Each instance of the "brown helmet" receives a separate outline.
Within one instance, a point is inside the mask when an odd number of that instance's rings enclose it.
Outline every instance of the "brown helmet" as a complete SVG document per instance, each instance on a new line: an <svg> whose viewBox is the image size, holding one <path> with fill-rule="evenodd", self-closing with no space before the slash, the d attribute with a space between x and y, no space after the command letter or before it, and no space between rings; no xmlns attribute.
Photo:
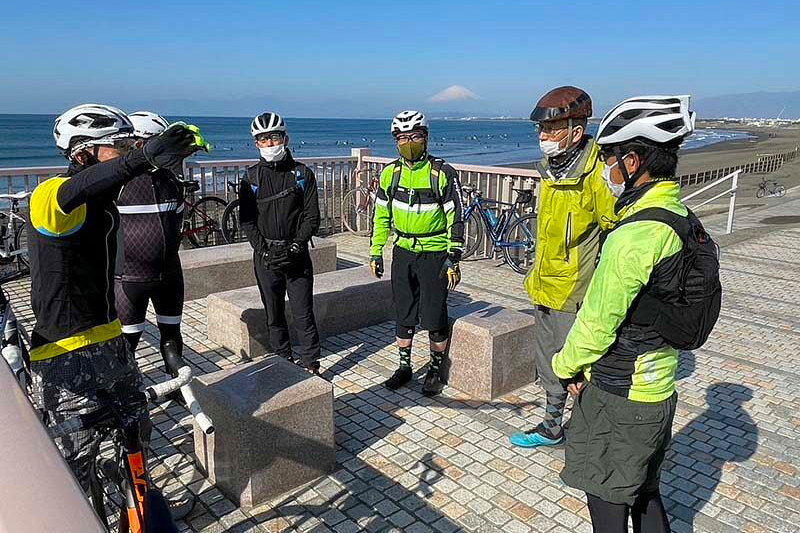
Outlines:
<svg viewBox="0 0 800 533"><path fill-rule="evenodd" d="M538 102L530 115L530 120L537 122L544 122L568 119L585 119L592 116L592 104L590 96L584 91L576 87L570 86L563 86L554 89L545 94Z"/></svg>

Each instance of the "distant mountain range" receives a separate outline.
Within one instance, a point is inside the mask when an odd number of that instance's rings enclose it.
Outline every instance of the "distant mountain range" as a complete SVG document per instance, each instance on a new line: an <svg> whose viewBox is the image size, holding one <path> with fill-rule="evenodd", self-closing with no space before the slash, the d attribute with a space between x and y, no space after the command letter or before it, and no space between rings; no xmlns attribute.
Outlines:
<svg viewBox="0 0 800 533"><path fill-rule="evenodd" d="M758 92L717 96L697 99L693 101L693 106L700 118L719 118L723 117L740 118L744 117L759 118L773 118L794 119L800 118L800 91L788 91L784 92Z"/></svg>

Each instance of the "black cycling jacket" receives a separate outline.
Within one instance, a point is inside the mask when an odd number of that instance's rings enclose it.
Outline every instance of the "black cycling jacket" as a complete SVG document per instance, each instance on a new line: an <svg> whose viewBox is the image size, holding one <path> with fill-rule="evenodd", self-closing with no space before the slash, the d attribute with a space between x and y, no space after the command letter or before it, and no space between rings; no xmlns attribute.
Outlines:
<svg viewBox="0 0 800 533"><path fill-rule="evenodd" d="M320 223L317 184L313 171L301 163L295 161L288 151L283 160L276 162L267 162L262 159L255 165L249 168L247 180L243 180L242 186L250 185L255 195L243 194L240 187L240 224L254 249L257 257L263 257L269 248L268 240L295 241L305 248L313 235L318 231ZM290 191L284 197L270 201L263 201L284 191ZM298 181L302 181L302 187L298 187Z"/></svg>

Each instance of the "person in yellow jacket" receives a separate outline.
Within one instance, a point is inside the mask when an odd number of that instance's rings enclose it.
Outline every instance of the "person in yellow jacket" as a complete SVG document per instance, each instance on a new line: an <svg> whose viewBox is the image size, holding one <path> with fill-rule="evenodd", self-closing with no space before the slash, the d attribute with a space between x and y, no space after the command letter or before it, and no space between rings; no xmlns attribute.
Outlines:
<svg viewBox="0 0 800 533"><path fill-rule="evenodd" d="M534 357L540 382L546 393L546 406L542 422L532 429L511 435L510 440L513 445L526 448L557 445L563 441L563 414L567 397L566 389L553 372L550 363L553 355L561 349L571 327L595 268L599 251L601 232L610 230L614 221L614 198L603 180L598 146L586 131L588 118L593 114L590 95L577 87L563 86L550 91L539 100L529 118L538 124L540 147L544 157L537 165L541 178L539 184L536 252L534 266L525 278L525 287L535 307L536 328Z"/></svg>

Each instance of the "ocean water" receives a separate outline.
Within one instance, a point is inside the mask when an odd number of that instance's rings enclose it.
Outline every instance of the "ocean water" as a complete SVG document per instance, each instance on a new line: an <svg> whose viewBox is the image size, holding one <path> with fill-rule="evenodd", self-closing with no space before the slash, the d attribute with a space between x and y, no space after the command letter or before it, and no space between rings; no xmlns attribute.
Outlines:
<svg viewBox="0 0 800 533"><path fill-rule="evenodd" d="M432 120L430 126L430 153L457 163L495 165L523 162L539 159L541 155L531 122L524 120ZM286 118L290 139L290 146L295 157L340 156L349 155L352 148L367 147L377 156L393 157L397 155L394 143L389 131L390 120ZM0 167L60 166L66 163L55 146L51 131L56 115L0 115ZM252 159L258 156L249 133L250 119L241 117L177 117L169 116L169 120L183 120L197 125L214 148L211 153L194 156L196 160ZM722 141L749 137L745 132L706 129L695 132L684 145L688 150ZM594 133L598 126L590 125L590 133Z"/></svg>

